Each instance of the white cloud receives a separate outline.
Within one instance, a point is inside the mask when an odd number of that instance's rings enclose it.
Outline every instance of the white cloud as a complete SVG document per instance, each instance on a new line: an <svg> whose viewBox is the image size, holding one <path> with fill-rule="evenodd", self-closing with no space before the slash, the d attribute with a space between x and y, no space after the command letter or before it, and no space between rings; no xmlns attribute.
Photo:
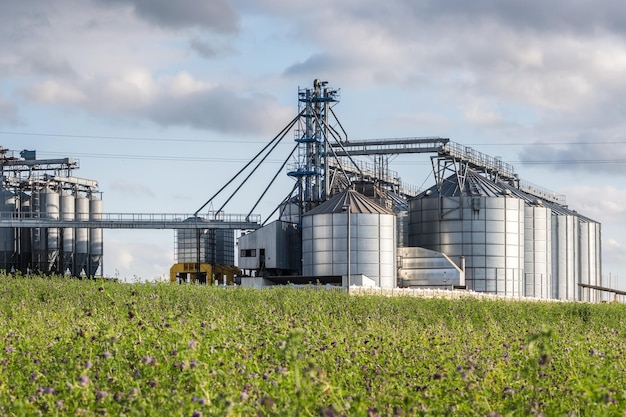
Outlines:
<svg viewBox="0 0 626 417"><path fill-rule="evenodd" d="M26 95L33 100L41 103L52 104L79 104L86 101L87 97L83 92L73 86L64 84L53 80L48 80L32 86L29 91L26 91Z"/></svg>
<svg viewBox="0 0 626 417"><path fill-rule="evenodd" d="M626 205L622 203L626 200L626 189L621 189L610 185L598 186L581 185L570 187L565 189L568 205L575 209L580 213L585 216L604 223L608 223L621 226L626 226Z"/></svg>

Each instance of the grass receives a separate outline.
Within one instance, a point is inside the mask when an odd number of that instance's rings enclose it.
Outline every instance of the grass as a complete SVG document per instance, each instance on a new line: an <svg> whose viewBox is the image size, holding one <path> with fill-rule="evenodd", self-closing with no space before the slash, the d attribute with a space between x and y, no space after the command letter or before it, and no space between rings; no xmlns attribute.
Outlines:
<svg viewBox="0 0 626 417"><path fill-rule="evenodd" d="M624 415L626 404L626 312L624 304L605 304L514 302L467 299L457 300L349 296L340 292L283 288L260 290L162 284L120 284L112 282L0 275L0 397L0 415L68 415L289 416L365 416L452 415L485 416L568 415L583 416Z"/></svg>

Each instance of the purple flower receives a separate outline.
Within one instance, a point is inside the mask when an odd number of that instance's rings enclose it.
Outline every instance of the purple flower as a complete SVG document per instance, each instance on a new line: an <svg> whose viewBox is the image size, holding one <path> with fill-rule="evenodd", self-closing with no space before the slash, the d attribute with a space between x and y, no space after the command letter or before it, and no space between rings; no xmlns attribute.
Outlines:
<svg viewBox="0 0 626 417"><path fill-rule="evenodd" d="M63 400L60 400L56 402L55 405L56 408L62 408L64 404Z"/></svg>
<svg viewBox="0 0 626 417"><path fill-rule="evenodd" d="M192 417L202 417L202 412L197 410L192 413Z"/></svg>
<svg viewBox="0 0 626 417"><path fill-rule="evenodd" d="M15 350L15 348L11 346L7 346L6 348L5 346L5 352L8 353L13 353Z"/></svg>
<svg viewBox="0 0 626 417"><path fill-rule="evenodd" d="M85 368L88 369L92 368L93 367L93 363L89 360L87 360L84 365Z"/></svg>
<svg viewBox="0 0 626 417"><path fill-rule="evenodd" d="M194 340L190 340L192 341L189 341L188 345L190 349L195 349L197 347L198 343L198 342Z"/></svg>
<svg viewBox="0 0 626 417"><path fill-rule="evenodd" d="M109 359L111 357L111 353L109 351L105 351L103 354L103 356L105 359Z"/></svg>
<svg viewBox="0 0 626 417"><path fill-rule="evenodd" d="M96 394L96 401L101 401L108 397L108 393L105 391L98 391Z"/></svg>
<svg viewBox="0 0 626 417"><path fill-rule="evenodd" d="M78 378L78 382L80 386L84 386L88 384L90 381L88 376L82 375Z"/></svg>

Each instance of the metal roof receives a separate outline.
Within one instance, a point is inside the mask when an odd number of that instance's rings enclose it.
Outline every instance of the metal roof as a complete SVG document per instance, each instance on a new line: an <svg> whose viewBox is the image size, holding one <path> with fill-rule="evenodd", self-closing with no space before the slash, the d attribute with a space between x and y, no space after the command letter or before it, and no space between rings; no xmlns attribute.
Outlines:
<svg viewBox="0 0 626 417"><path fill-rule="evenodd" d="M345 212L343 207L349 207L351 214L394 214L390 211L381 206L369 198L353 190L348 189L331 197L330 199L304 214L307 215L337 213Z"/></svg>
<svg viewBox="0 0 626 417"><path fill-rule="evenodd" d="M472 170L468 170L462 194L457 181L456 174L454 174L444 180L441 187L441 195L445 197L455 197L464 196L501 197L506 193L511 196L522 199L529 206L544 206L548 208L556 215L567 215L579 217L581 221L598 223L597 222L563 205L558 204L527 193L506 182L495 182L487 178ZM415 198L434 197L440 196L437 186L435 185L416 196Z"/></svg>

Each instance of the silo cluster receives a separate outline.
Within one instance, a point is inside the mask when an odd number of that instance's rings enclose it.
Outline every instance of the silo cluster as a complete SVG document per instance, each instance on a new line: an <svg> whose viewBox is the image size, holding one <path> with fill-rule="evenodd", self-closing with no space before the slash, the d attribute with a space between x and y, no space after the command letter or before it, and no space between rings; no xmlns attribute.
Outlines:
<svg viewBox="0 0 626 417"><path fill-rule="evenodd" d="M600 224L573 211L564 206L526 193L506 183L493 181L469 170L463 182L454 176L420 194L409 202L409 246L422 247L444 253L453 259L463 257L466 263L465 276L468 289L476 291L516 297L532 297L550 299L596 301L596 295L582 289L578 284L601 285L600 246Z"/></svg>
<svg viewBox="0 0 626 417"><path fill-rule="evenodd" d="M1 161L3 176L0 185L0 219L17 221L19 227L0 227L0 269L10 272L57 274L92 277L97 275L101 269L103 252L102 229L74 227L73 222L102 219L102 200L96 181L61 175L64 170L69 173L77 163L70 158L55 160L36 160L33 151L27 151L25 159L9 157L3 152ZM58 222L60 227L50 226Z"/></svg>

